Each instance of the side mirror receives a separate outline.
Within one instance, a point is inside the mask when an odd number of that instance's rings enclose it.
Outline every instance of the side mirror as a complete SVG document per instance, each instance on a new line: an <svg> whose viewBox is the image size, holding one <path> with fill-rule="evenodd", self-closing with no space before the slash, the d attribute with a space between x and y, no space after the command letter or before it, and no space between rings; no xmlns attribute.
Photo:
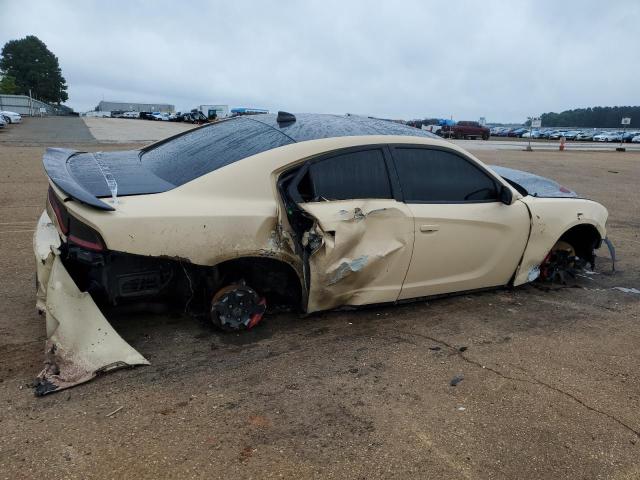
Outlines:
<svg viewBox="0 0 640 480"><path fill-rule="evenodd" d="M499 192L499 199L503 204L507 205L511 205L511 204L513 200L513 194L511 190L507 187L503 185L502 185Z"/></svg>

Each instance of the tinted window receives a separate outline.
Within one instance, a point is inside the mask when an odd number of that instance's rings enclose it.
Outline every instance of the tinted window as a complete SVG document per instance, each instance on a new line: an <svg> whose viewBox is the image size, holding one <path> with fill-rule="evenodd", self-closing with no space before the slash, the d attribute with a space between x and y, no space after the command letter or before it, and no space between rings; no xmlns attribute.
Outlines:
<svg viewBox="0 0 640 480"><path fill-rule="evenodd" d="M313 163L309 168L309 179L312 192L311 199L315 201L324 200L337 200L375 198L392 198L391 190L386 167L382 150L373 149L364 151L343 154Z"/></svg>
<svg viewBox="0 0 640 480"><path fill-rule="evenodd" d="M394 153L394 158L404 197L406 202L472 202L492 200L497 200L496 186L493 179L473 164L456 154L439 150L408 148L395 148Z"/></svg>
<svg viewBox="0 0 640 480"><path fill-rule="evenodd" d="M195 129L144 151L141 157L142 165L159 177L175 185L181 185L203 175L247 157L294 142L290 138L268 125L245 118L238 118Z"/></svg>

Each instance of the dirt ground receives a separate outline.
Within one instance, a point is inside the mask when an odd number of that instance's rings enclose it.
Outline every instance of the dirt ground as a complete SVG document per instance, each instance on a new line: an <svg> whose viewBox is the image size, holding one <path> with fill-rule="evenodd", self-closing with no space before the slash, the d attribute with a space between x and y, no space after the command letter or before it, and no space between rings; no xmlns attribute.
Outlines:
<svg viewBox="0 0 640 480"><path fill-rule="evenodd" d="M102 118L84 117L83 120L89 129L93 137L101 142L118 143L122 143L145 142L160 139L195 127L191 124L162 121L149 121L134 119L112 118Z"/></svg>
<svg viewBox="0 0 640 480"><path fill-rule="evenodd" d="M640 153L477 151L484 162L523 169L556 179L580 193L603 203L610 210L609 235L619 251L618 273L610 275L606 259L599 264L600 274L580 279L574 288L543 289L532 286L389 307L317 314L304 318L292 313L271 316L255 330L241 335L219 333L205 322L155 311L111 318L114 327L153 364L108 374L84 385L37 399L28 385L41 367L45 334L44 320L35 313L34 268L31 237L46 196L46 181L40 164L45 142L91 150L129 148L133 145L100 145L75 122L46 124L30 119L0 136L0 479L57 478L269 478L640 479L640 295L619 291L612 287L640 287L640 195ZM56 142L33 134L42 130L62 130ZM465 376L456 387L449 386L455 375Z"/></svg>

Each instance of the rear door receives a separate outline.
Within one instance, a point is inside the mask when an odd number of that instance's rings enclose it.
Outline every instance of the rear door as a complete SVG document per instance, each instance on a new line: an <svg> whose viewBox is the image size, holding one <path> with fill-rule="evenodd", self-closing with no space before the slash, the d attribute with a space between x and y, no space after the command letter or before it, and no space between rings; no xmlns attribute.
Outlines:
<svg viewBox="0 0 640 480"><path fill-rule="evenodd" d="M404 198L415 219L415 239L412 259L399 299L405 299L503 285L507 284L516 269L525 248L530 228L530 219L526 206L518 199L508 206L497 199L502 185L474 161L448 149L404 146L392 147L394 161Z"/></svg>
<svg viewBox="0 0 640 480"><path fill-rule="evenodd" d="M309 295L307 312L322 310L344 305L358 305L397 301L411 259L414 237L413 216L408 206L398 199L397 181L393 186L388 173L389 156L387 147L377 146L343 150L312 161L303 167L287 188L289 198L294 199L300 211L310 223L297 233L304 255ZM304 224L300 219L293 223Z"/></svg>

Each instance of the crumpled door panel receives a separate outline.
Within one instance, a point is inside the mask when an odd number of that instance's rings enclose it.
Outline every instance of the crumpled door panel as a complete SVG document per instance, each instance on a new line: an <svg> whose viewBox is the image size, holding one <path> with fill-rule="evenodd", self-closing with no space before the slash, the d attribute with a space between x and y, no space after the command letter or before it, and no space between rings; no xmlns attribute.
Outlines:
<svg viewBox="0 0 640 480"><path fill-rule="evenodd" d="M414 225L411 213L405 204L392 200L344 200L307 203L298 205L316 221L313 226L303 237L303 247L310 251L309 260L310 279L308 312L333 308L338 306L390 302L397 300L410 262L413 247Z"/></svg>

